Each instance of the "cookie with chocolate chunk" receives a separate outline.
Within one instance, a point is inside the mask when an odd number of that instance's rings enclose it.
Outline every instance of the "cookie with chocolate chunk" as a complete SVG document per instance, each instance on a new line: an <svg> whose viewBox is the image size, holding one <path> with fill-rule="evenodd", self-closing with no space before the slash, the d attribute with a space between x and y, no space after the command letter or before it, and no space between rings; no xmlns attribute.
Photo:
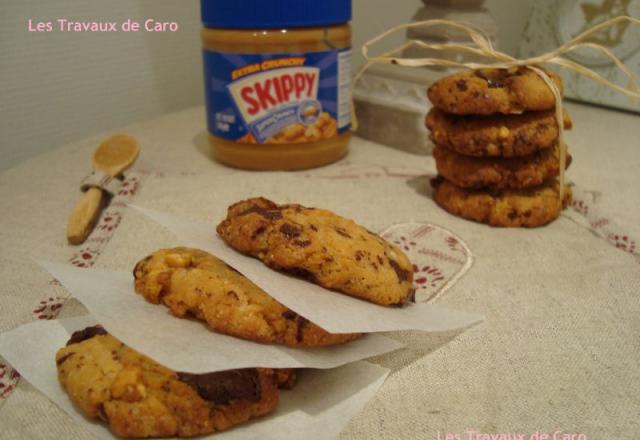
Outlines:
<svg viewBox="0 0 640 440"><path fill-rule="evenodd" d="M112 432L118 436L128 438L155 437L190 437L224 430L273 411L279 402L279 383L291 383L294 370L275 370L262 368L234 370L199 375L176 372L162 366L118 341L97 325L75 333L65 347L60 349L56 355L58 379L74 403L87 417L107 422Z"/></svg>
<svg viewBox="0 0 640 440"><path fill-rule="evenodd" d="M159 250L137 263L134 270L135 290L151 303L165 305L178 317L192 316L205 322L216 331L234 336L259 342L282 344L293 347L314 347L341 344L358 338L362 334L331 334L281 304L241 274L217 258L201 250L180 247Z"/></svg>
<svg viewBox="0 0 640 440"><path fill-rule="evenodd" d="M227 218L217 226L217 232L227 244L241 253L258 258L271 268L297 275L326 288L331 289L381 305L402 305L412 298L413 290L412 283L413 275L412 264L403 252L380 237L354 222L323 209L310 208L295 204L280 205L263 198L252 198L229 206Z"/></svg>
<svg viewBox="0 0 640 440"><path fill-rule="evenodd" d="M527 67L516 67L508 69L483 69L463 71L451 75L439 80L428 89L428 96L434 106L447 113L462 115L473 114L477 115L506 114L518 114L528 111L540 111L553 109L555 105L555 98L549 87L540 76ZM562 94L562 81L557 74L543 69L556 84Z"/></svg>
<svg viewBox="0 0 640 440"><path fill-rule="evenodd" d="M494 226L513 227L535 227L545 225L558 217L560 213L571 201L572 194L569 186L565 186L564 196L562 202L559 197L559 184L556 180L534 188L515 190L493 190L489 189L479 190L463 189L441 178L437 178L431 183L434 187L434 199L439 206L454 215Z"/></svg>
<svg viewBox="0 0 640 440"><path fill-rule="evenodd" d="M466 188L477 188L490 187L494 189L515 188L527 188L537 186L559 175L560 163L560 152L558 147L538 151L528 156L509 158L489 158L465 156L444 147L436 145L433 151L438 174L459 187ZM567 155L566 167L570 166L571 156Z"/></svg>
<svg viewBox="0 0 640 440"><path fill-rule="evenodd" d="M519 115L496 115L490 116L458 115L448 114L434 107L428 114L426 120L426 125L430 132L430 136L435 144L444 146L461 154L473 156L506 157L516 157L529 155L537 151L550 148L557 143L559 134L554 111L530 112ZM573 124L566 111L564 117L564 128L569 129Z"/></svg>

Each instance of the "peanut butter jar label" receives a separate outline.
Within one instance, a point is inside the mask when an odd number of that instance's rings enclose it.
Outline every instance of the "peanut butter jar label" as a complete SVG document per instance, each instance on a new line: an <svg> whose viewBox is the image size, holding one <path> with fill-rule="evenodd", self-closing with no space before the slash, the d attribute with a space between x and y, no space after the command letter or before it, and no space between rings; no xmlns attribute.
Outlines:
<svg viewBox="0 0 640 440"><path fill-rule="evenodd" d="M351 49L295 54L234 54L205 50L204 55L205 86L207 103L207 115L209 132L216 136L236 142L265 144L276 143L296 143L313 142L334 137L350 128L351 112Z"/></svg>

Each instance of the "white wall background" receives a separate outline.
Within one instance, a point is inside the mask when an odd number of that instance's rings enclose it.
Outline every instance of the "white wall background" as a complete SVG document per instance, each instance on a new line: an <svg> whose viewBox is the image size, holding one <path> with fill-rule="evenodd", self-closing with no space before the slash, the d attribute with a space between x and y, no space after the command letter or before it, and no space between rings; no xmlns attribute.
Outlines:
<svg viewBox="0 0 640 440"><path fill-rule="evenodd" d="M199 0L0 0L0 170L8 168L39 153L82 138L166 113L203 103L199 35ZM391 26L409 21L416 10L423 4L418 0L354 0L354 48ZM58 18L66 18L81 21L123 21L129 18L141 22L148 18L177 22L181 28L175 33L34 33L28 31L28 20L54 21ZM500 48L514 54L533 0L486 0L485 5L498 21Z"/></svg>

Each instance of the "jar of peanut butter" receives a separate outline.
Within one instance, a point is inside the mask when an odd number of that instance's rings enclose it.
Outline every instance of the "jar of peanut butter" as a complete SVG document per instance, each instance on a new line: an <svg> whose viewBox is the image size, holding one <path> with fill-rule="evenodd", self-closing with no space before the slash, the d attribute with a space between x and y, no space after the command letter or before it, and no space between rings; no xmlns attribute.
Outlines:
<svg viewBox="0 0 640 440"><path fill-rule="evenodd" d="M215 159L227 165L251 170L294 170L316 167L336 161L347 153L350 135L351 111L351 0L201 0L203 28L202 34L204 74L209 139Z"/></svg>

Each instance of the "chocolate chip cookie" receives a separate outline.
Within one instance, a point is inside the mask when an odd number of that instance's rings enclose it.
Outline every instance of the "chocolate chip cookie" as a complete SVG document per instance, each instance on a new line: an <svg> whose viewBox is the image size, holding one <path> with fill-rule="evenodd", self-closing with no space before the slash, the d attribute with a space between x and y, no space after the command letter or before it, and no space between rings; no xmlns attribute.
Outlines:
<svg viewBox="0 0 640 440"><path fill-rule="evenodd" d="M515 188L527 188L537 186L559 175L560 152L558 147L538 151L528 156L512 158L481 158L462 155L441 146L436 146L433 151L438 174L459 187L466 188L477 188L490 187L494 189ZM570 166L571 156L567 155L566 167Z"/></svg>
<svg viewBox="0 0 640 440"><path fill-rule="evenodd" d="M88 418L104 420L115 435L128 438L161 437L179 436L188 437L221 431L273 411L279 402L279 385L291 384L293 370L251 369L234 370L200 375L175 372L160 365L123 344L108 334L100 325L75 332L65 347L59 350L56 355L58 379L73 401Z"/></svg>
<svg viewBox="0 0 640 440"><path fill-rule="evenodd" d="M217 258L201 250L180 247L159 250L137 263L134 270L135 290L151 303L165 305L178 317L193 316L205 322L216 331L234 336L259 342L284 344L293 347L313 347L333 345L347 342L358 338L362 334L331 334L281 304L241 274Z"/></svg>
<svg viewBox="0 0 640 440"><path fill-rule="evenodd" d="M498 191L489 189L479 190L463 189L441 178L437 178L431 183L434 187L434 201L444 209L457 216L495 226L514 227L535 227L545 225L558 217L562 209L566 207L571 201L571 189L565 185L564 199L560 202L559 195L559 185L558 181L552 181L540 186L527 189Z"/></svg>
<svg viewBox="0 0 640 440"><path fill-rule="evenodd" d="M350 220L323 209L305 207L297 204L280 205L263 198L252 198L229 206L227 218L217 226L217 232L228 245L240 252L260 259L269 267L296 275L327 288L382 305L403 305L413 296L412 280L413 276L412 264L400 249L388 243L376 234Z"/></svg>
<svg viewBox="0 0 640 440"><path fill-rule="evenodd" d="M430 136L435 144L444 146L456 151L461 154L474 156L509 157L525 156L540 150L549 148L557 143L559 133L555 117L555 111L529 112L519 115L495 115L491 116L457 115L448 114L434 107L428 114L426 120L426 125L430 131ZM564 119L564 129L570 129L572 125L569 115L565 112Z"/></svg>
<svg viewBox="0 0 640 440"><path fill-rule="evenodd" d="M526 67L516 67L508 69L481 69L456 73L441 79L432 85L428 90L428 96L434 106L447 113L463 115L465 114L488 115L500 113L505 114L518 114L528 111L536 111L549 110L555 108L555 99L552 92L544 81L533 71ZM562 81L557 74L544 70L556 84L562 94Z"/></svg>

